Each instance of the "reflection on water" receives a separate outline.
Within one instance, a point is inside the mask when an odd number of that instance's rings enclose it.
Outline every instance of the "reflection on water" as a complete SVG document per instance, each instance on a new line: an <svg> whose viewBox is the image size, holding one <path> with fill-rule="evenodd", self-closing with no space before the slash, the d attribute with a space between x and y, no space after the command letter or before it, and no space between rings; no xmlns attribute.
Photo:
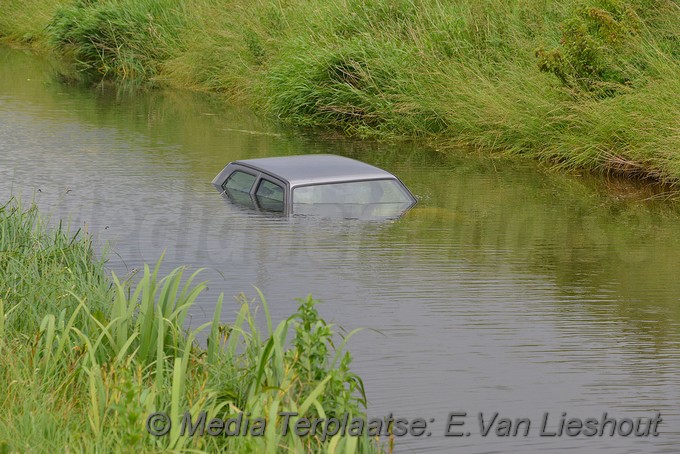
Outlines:
<svg viewBox="0 0 680 454"><path fill-rule="evenodd" d="M203 275L211 282L191 323L208 320L219 292L253 294L252 284L267 294L274 319L288 316L298 303L293 299L311 293L324 300L320 313L347 329L367 327L350 341L355 369L365 379L371 414L431 418L432 435L397 439L397 452L434 451L472 453L506 452L521 453L569 449L595 453L677 452L680 434L680 214L674 204L660 201L657 189L584 177L546 174L527 164L460 156L447 158L416 145L381 145L289 132L237 109L225 109L214 99L174 91L129 95L111 88L75 88L53 82L49 65L21 52L2 50L0 54L0 194L35 195L44 212L71 218L75 228L84 225L102 241L112 241L118 254L111 257L110 267L120 273L155 260L167 248L165 269L182 264L207 268ZM400 219L377 222L259 212L221 198L209 182L227 162L237 159L308 153L337 153L374 164L399 176L420 200ZM538 437L538 425L543 414L599 418L603 412L620 417L647 417L662 412L661 435L655 438L593 437ZM477 413L530 418L536 426L529 437L480 436ZM447 414L467 410L471 437L443 437ZM224 321L234 318L235 303L225 309Z"/></svg>
<svg viewBox="0 0 680 454"><path fill-rule="evenodd" d="M391 203L373 203L359 204L337 203L299 204L294 204L294 214L305 216L314 216L327 218L350 219L369 221L376 221L395 220L404 215L414 203Z"/></svg>

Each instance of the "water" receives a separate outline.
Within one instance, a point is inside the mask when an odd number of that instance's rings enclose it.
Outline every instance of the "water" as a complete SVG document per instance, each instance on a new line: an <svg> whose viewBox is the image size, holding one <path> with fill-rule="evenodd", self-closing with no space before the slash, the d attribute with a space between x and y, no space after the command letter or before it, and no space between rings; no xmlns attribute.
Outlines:
<svg viewBox="0 0 680 454"><path fill-rule="evenodd" d="M209 319L220 291L227 295L223 321L232 321L238 305L231 297L242 291L254 297L256 285L267 296L274 320L282 320L297 308L296 298L311 294L325 301L319 308L322 316L348 330L364 327L348 344L354 357L353 369L364 378L372 415L427 419L430 436L397 438L396 452L520 453L571 450L593 453L678 452L680 433L680 211L661 190L609 179L549 174L532 164L469 156L459 152L448 158L417 144L384 145L349 140L327 133L288 130L208 97L173 90L140 94L109 87L75 87L56 82L51 64L19 51L0 49L0 194L5 201L11 193L38 200L43 212L70 219L73 227L93 232L99 243L112 242L109 268L122 275L165 254L164 270L180 265L206 268L202 276L211 281L191 319L194 325ZM337 153L373 163L400 176L422 201L399 221L377 222L264 215L229 204L210 185L211 178L233 159L323 152ZM658 437L541 437L538 432L545 412L552 431L561 417L600 418L603 412L622 418L663 416ZM478 413L487 421L493 416L531 419L530 436L502 437L479 434ZM465 411L467 437L444 437L449 412Z"/></svg>

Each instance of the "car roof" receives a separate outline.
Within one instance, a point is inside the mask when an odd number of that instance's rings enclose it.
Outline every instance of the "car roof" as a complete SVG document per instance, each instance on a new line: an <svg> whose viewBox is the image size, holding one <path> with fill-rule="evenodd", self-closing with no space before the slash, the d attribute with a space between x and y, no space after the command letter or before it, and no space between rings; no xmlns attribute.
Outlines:
<svg viewBox="0 0 680 454"><path fill-rule="evenodd" d="M250 167L267 173L289 182L291 186L358 180L381 179L397 179L391 173L376 167L353 159L340 156L327 154L317 154L313 155L303 155L250 159L234 161L233 164L238 164Z"/></svg>

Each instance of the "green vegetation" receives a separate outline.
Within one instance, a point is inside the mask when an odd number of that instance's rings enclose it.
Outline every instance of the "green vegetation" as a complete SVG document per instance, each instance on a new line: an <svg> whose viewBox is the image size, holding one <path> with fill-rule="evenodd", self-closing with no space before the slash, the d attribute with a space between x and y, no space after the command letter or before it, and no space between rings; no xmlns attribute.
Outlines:
<svg viewBox="0 0 680 454"><path fill-rule="evenodd" d="M41 37L44 44L69 57L89 76L160 83L218 92L296 125L328 126L361 136L421 138L442 148L461 145L488 151L528 155L561 167L617 172L671 182L680 182L680 27L680 3L676 0L591 0L533 1L345 0L337 2L290 0L265 1L173 0L99 0L10 2L0 23L0 34L17 40ZM33 8L42 11L37 21L28 21L24 11Z"/></svg>
<svg viewBox="0 0 680 454"><path fill-rule="evenodd" d="M53 17L57 8L64 4L64 0L49 0L33 1L11 0L3 0L2 7L2 14L0 14L0 36L11 42L17 42L32 45L41 48L46 48L48 39L46 27Z"/></svg>
<svg viewBox="0 0 680 454"><path fill-rule="evenodd" d="M335 328L320 319L311 296L301 301L298 313L274 326L263 297L259 295L266 320L266 339L256 323L254 302L240 296L240 309L233 324L221 326L222 296L217 303L213 321L192 329L185 329L186 314L206 285L193 283L198 271L185 279L181 268L159 278L159 262L153 270L147 266L137 283L106 277L102 261L93 258L91 239L82 233L70 234L61 224L49 233L34 205L26 209L13 200L0 208L0 380L4 385L0 394L0 452L55 451L116 452L123 445L128 452L175 450L246 452L369 452L379 450L368 437L324 437L321 428L309 437L283 436L281 412L293 412L311 417L333 417L348 413L362 418L365 401L361 380L349 371L350 355L343 351L348 335L338 347L334 347ZM195 424L202 409L210 417L231 418L241 413L266 420L263 436L181 436L179 422L188 409ZM145 432L146 416L157 411L166 412L174 423L168 435L156 438ZM196 341L203 332L204 343Z"/></svg>

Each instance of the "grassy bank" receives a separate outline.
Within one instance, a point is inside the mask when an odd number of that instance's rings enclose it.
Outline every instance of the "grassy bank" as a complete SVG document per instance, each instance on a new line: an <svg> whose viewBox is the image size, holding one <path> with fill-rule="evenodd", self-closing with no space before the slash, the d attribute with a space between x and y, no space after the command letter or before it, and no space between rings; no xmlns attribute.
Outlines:
<svg viewBox="0 0 680 454"><path fill-rule="evenodd" d="M234 323L223 325L219 323L223 305L221 296L212 323L186 330L185 318L205 284L194 284L195 274L187 278L180 268L161 278L157 268L146 267L139 280L122 282L106 274L102 261L93 256L90 237L58 227L48 230L34 206L23 208L16 201L0 206L0 380L4 385L0 391L0 452L117 452L124 446L127 452L142 452L163 450L225 452L368 452L379 451L369 437L324 436L322 426L308 436L284 435L284 411L312 417L362 416L365 402L361 380L349 370L350 354L342 351L345 343L336 343L334 328L319 318L312 297L302 300L298 313L273 326L262 294L260 308L266 318L266 333L259 330L254 318L255 304L242 297ZM180 423L186 411L190 412L192 425L198 423L201 410L207 412L207 418L236 418L241 412L252 421L262 417L254 436L182 436ZM155 437L146 432L147 417L154 412L165 412L174 423L167 435ZM196 342L198 335L208 342ZM291 416L291 426L299 419Z"/></svg>
<svg viewBox="0 0 680 454"><path fill-rule="evenodd" d="M11 0L0 23L0 34L15 40L28 40L66 55L85 75L117 79L140 80L217 92L246 103L292 124L339 128L357 136L419 137L442 148L462 145L487 151L529 155L557 166L628 174L680 182L680 3L676 0L572 0L537 2L529 1L347 0L336 2L289 0L270 1L166 0L85 0L71 1L37 0L26 2ZM36 20L27 20L31 9L41 11Z"/></svg>

